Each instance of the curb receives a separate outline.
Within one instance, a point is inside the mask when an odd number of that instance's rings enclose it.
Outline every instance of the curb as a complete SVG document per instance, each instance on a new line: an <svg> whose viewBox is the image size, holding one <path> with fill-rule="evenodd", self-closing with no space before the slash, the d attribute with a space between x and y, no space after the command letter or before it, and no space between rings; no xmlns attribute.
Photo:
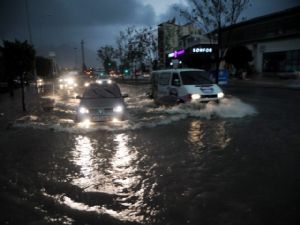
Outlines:
<svg viewBox="0 0 300 225"><path fill-rule="evenodd" d="M268 88L286 89L296 90L300 90L300 83L299 85L287 84L281 84L267 83L261 82L237 81L229 81L229 85L228 83L227 87L243 86L246 87L251 87Z"/></svg>

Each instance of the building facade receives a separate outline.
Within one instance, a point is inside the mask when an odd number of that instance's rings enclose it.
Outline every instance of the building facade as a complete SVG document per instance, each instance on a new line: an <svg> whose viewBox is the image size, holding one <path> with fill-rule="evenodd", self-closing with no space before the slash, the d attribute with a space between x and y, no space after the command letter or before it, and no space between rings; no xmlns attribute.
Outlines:
<svg viewBox="0 0 300 225"><path fill-rule="evenodd" d="M169 63L168 55L178 51L180 51L180 49L185 48L184 44L187 42L183 42L183 37L187 37L191 35L197 36L201 34L201 30L197 29L193 24L189 23L188 23L184 25L180 25L176 24L176 22L173 18L173 20L162 23L158 25L158 54L160 67L166 67Z"/></svg>
<svg viewBox="0 0 300 225"><path fill-rule="evenodd" d="M300 28L299 24L300 18L300 6L282 11L259 17L239 23L223 29L222 44L224 50L238 46L246 46L252 53L253 59L250 63L256 73L264 75L289 76L299 75L300 67ZM183 26L176 25L174 20L159 25L158 32L158 40L159 58L162 67L169 67L170 62L174 59L174 55L177 60L182 61L182 64L189 67L206 68L212 67L216 52L216 42L212 43L205 35L201 35L200 29L191 28L191 23ZM176 52L184 52L180 57ZM169 57L169 53L174 53Z"/></svg>
<svg viewBox="0 0 300 225"><path fill-rule="evenodd" d="M299 24L300 18L300 7L295 7L283 11L256 18L225 28L223 34L223 44L227 49L233 46L244 45L252 52L253 60L252 64L258 74L266 75L287 76L299 74L300 68L300 28Z"/></svg>

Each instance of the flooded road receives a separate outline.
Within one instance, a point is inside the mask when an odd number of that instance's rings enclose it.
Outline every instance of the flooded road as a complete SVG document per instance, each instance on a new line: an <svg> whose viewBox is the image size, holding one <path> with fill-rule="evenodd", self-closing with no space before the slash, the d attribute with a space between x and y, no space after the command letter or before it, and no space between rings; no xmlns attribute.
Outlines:
<svg viewBox="0 0 300 225"><path fill-rule="evenodd" d="M165 225L202 224L206 225L241 224L295 224L298 219L300 183L299 179L300 165L299 140L300 108L296 103L300 99L298 91L228 88L226 98L219 104L210 103L203 105L188 104L171 107L157 107L145 94L148 85L131 85L121 84L122 92L130 94L126 101L129 117L128 121L116 124L106 123L96 123L84 128L73 122L78 101L74 96L58 93L46 95L45 99L54 99L54 109L49 111L33 111L28 115L19 117L6 129L1 129L0 146L1 224L141 224Z"/></svg>

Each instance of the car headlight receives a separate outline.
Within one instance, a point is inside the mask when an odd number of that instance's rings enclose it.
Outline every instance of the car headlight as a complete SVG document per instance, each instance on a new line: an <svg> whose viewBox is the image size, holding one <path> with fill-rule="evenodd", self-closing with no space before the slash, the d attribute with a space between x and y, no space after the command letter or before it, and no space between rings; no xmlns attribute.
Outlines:
<svg viewBox="0 0 300 225"><path fill-rule="evenodd" d="M112 121L113 123L117 123L121 121L117 118L113 118Z"/></svg>
<svg viewBox="0 0 300 225"><path fill-rule="evenodd" d="M82 114L88 114L89 112L89 110L88 109L84 107L80 107L79 109L79 113Z"/></svg>
<svg viewBox="0 0 300 225"><path fill-rule="evenodd" d="M112 84L112 80L108 80L107 82L108 84Z"/></svg>
<svg viewBox="0 0 300 225"><path fill-rule="evenodd" d="M91 84L87 82L85 82L84 86L87 87Z"/></svg>
<svg viewBox="0 0 300 225"><path fill-rule="evenodd" d="M104 83L100 80L96 80L96 83L100 84Z"/></svg>
<svg viewBox="0 0 300 225"><path fill-rule="evenodd" d="M191 97L192 100L197 100L201 98L200 94L192 94Z"/></svg>
<svg viewBox="0 0 300 225"><path fill-rule="evenodd" d="M69 85L73 85L75 81L73 80L75 79L70 78L66 80L67 84Z"/></svg>
<svg viewBox="0 0 300 225"><path fill-rule="evenodd" d="M119 113L123 112L123 106L119 106L121 105L115 107L114 106L113 111Z"/></svg>
<svg viewBox="0 0 300 225"><path fill-rule="evenodd" d="M217 95L218 98L223 98L224 97L224 93L223 92L219 92Z"/></svg>

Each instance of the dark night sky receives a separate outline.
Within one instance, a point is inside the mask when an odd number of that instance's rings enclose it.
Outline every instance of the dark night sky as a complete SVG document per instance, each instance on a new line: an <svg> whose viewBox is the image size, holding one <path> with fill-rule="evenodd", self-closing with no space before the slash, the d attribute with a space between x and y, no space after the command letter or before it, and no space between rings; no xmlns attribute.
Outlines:
<svg viewBox="0 0 300 225"><path fill-rule="evenodd" d="M60 66L74 66L76 59L80 65L80 41L84 39L87 65L92 66L97 66L101 65L97 59L96 52L99 47L106 44L114 44L119 31L130 25L156 27L157 24L173 17L179 13L173 11L174 4L186 6L186 0L27 0L28 2L33 43L39 55L43 55L47 56L49 51L55 51ZM26 23L26 19L25 0L0 0L0 38L3 40L12 40L16 39L21 40L29 39L28 27ZM246 18L251 18L286 9L300 4L300 0L251 0L252 6L245 11Z"/></svg>

